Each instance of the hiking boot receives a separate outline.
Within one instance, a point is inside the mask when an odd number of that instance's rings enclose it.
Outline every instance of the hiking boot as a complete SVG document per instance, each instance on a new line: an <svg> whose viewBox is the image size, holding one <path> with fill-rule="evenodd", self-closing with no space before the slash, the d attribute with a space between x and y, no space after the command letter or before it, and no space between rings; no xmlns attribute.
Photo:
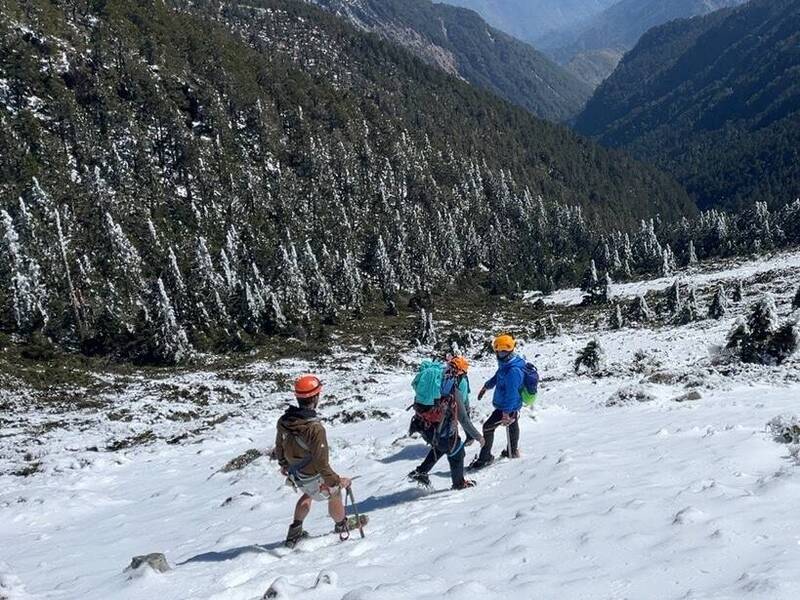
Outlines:
<svg viewBox="0 0 800 600"><path fill-rule="evenodd" d="M490 465L494 462L494 456L490 455L486 460L481 459L479 454L472 462L468 467L469 471L479 470L486 467Z"/></svg>
<svg viewBox="0 0 800 600"><path fill-rule="evenodd" d="M511 458L516 459L520 458L521 456L519 450L516 450L512 452ZM501 454L502 459L503 458L508 458L508 450L504 449Z"/></svg>
<svg viewBox="0 0 800 600"><path fill-rule="evenodd" d="M308 533L304 530L302 524L294 525L294 524L290 526L284 545L290 548L294 548L301 539L308 537Z"/></svg>
<svg viewBox="0 0 800 600"><path fill-rule="evenodd" d="M426 487L430 487L431 483L430 479L427 473L422 472L415 469L415 470L409 473L408 476L409 479L416 482L420 485Z"/></svg>
<svg viewBox="0 0 800 600"><path fill-rule="evenodd" d="M477 483L472 480L465 479L460 485L453 485L451 489L454 490L462 490L470 488L476 487Z"/></svg>

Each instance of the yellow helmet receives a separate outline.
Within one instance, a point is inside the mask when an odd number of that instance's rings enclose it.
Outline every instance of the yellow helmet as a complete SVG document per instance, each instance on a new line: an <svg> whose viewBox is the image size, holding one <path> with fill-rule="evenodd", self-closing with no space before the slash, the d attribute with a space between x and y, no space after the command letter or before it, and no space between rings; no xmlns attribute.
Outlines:
<svg viewBox="0 0 800 600"><path fill-rule="evenodd" d="M493 342L493 350L496 352L513 352L516 346L516 342L512 336L507 334L497 336Z"/></svg>

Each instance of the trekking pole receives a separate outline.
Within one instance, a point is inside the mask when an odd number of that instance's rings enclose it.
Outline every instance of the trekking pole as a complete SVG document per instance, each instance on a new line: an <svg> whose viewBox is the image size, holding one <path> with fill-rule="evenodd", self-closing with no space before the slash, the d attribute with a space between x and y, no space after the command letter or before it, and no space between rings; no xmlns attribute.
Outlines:
<svg viewBox="0 0 800 600"><path fill-rule="evenodd" d="M507 456L510 461L513 457L512 458L511 438L510 429L510 425L506 425L507 443Z"/></svg>
<svg viewBox="0 0 800 600"><path fill-rule="evenodd" d="M365 538L364 528L363 525L352 490L352 487L348 487L346 493L346 498L350 500L356 519L360 533L361 538Z"/></svg>

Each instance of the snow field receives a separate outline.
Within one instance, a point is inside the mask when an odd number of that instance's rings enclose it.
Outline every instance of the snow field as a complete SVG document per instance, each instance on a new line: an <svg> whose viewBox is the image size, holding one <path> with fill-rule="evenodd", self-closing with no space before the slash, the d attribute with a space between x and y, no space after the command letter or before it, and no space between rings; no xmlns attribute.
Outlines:
<svg viewBox="0 0 800 600"><path fill-rule="evenodd" d="M330 403L320 410L327 417L345 408L385 410L391 419L328 424L333 466L343 475L357 476L353 486L361 510L372 516L366 538L339 543L323 505L316 504L305 526L315 536L292 553L281 547L297 495L284 485L275 465L263 457L238 473L215 473L220 467L249 448L272 446L275 422L289 396L259 384L258 374L279 368L290 377L314 367L305 363L253 364L253 392L236 415L209 432L178 445L157 444L110 453L84 450L108 431L68 430L44 438L44 472L28 478L0 475L0 597L71 599L258 600L271 588L274 597L319 600L396 600L409 598L664 599L794 598L800 578L799 474L785 447L772 441L764 426L775 415L797 413L800 394L797 360L783 367L736 366L731 372L713 366L708 348L722 342L735 317L703 322L684 327L573 333L522 347L544 375L539 406L522 414L522 460L501 462L474 475L478 488L453 493L444 458L432 474L435 492L422 491L404 480L428 450L417 440L406 439L411 373L375 368L367 357L354 360L355 372L327 366L321 373ZM608 357L608 376L597 379L572 375L571 366L578 349L594 336L599 339ZM166 573L122 573L133 555L164 551L174 569ZM652 400L608 407L605 402L623 385L644 389ZM493 361L475 360L470 376L475 391L492 372ZM491 411L488 398L472 403L480 423ZM209 373L174 377L176 382L213 379ZM675 402L688 391L700 392L700 400ZM646 360L632 371L635 353L646 350ZM506 441L501 430L494 445L497 456Z"/></svg>

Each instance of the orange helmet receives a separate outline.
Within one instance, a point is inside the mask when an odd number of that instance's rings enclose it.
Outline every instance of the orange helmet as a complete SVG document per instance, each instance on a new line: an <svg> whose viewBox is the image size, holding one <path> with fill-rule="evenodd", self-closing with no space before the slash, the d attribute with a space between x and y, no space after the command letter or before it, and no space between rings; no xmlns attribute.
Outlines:
<svg viewBox="0 0 800 600"><path fill-rule="evenodd" d="M320 394L323 388L321 381L316 375L303 375L295 381L294 389L296 398L301 399L308 399Z"/></svg>
<svg viewBox="0 0 800 600"><path fill-rule="evenodd" d="M493 342L493 350L496 352L513 352L516 346L516 342L512 336L507 334L497 336Z"/></svg>
<svg viewBox="0 0 800 600"><path fill-rule="evenodd" d="M460 372L467 373L469 368L469 362L465 357L461 356L456 356L450 360L450 364L451 364L453 368Z"/></svg>

